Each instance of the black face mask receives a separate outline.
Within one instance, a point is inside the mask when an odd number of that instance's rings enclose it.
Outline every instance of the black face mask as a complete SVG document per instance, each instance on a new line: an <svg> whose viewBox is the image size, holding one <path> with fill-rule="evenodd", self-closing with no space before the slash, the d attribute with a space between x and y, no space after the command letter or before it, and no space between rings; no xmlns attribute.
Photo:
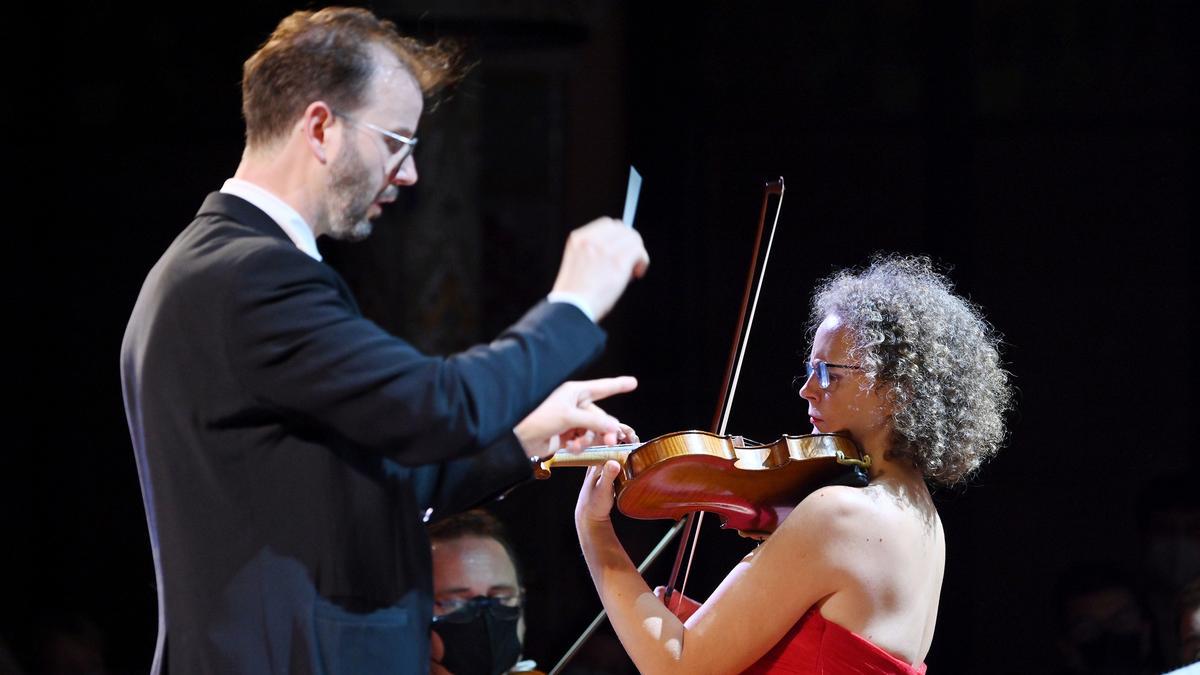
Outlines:
<svg viewBox="0 0 1200 675"><path fill-rule="evenodd" d="M1090 672L1101 674L1112 673L1129 673L1148 672L1147 655L1143 652L1141 635L1134 633L1106 631L1076 646Z"/></svg>
<svg viewBox="0 0 1200 675"><path fill-rule="evenodd" d="M441 638L445 649L441 665L455 675L500 675L507 672L517 662L522 648L517 635L517 626L521 611L519 607L506 607L493 598L477 596L464 607L451 613L434 617L433 628Z"/></svg>

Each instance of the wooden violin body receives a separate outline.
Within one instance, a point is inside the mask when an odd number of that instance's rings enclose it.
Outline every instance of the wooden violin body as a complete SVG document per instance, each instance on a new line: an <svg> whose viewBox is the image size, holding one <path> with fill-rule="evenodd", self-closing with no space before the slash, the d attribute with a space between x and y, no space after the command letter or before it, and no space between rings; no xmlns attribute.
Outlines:
<svg viewBox="0 0 1200 675"><path fill-rule="evenodd" d="M625 516L641 519L679 519L692 512L703 511L718 515L724 528L737 530L746 537L761 537L772 532L803 498L820 487L835 484L866 486L866 467L870 465L852 439L836 434L786 435L769 445L740 446L733 437L701 431L684 431L661 436L640 445L589 449L578 455L559 453L540 465L539 476L546 476L552 466L580 466L600 464L609 459L619 460L623 466L617 482L616 505Z"/></svg>

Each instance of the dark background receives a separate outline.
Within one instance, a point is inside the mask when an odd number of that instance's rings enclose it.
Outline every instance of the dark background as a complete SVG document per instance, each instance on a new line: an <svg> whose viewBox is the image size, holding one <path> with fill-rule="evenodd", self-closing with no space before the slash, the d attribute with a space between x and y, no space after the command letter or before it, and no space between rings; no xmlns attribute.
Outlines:
<svg viewBox="0 0 1200 675"><path fill-rule="evenodd" d="M475 68L423 121L419 184L378 224L376 235L363 245L321 244L328 260L349 279L369 316L427 350L447 353L492 336L550 288L567 231L599 215L619 216L630 162L645 176L637 225L654 262L607 320L609 350L587 375L636 374L641 388L607 406L646 436L710 425L741 295L764 181L783 176L788 188L758 321L729 429L762 441L805 431L803 407L787 387L803 360L808 294L817 278L883 250L932 256L1006 337L1004 356L1018 391L1009 444L969 488L936 493L948 538L948 564L930 670L949 673L1051 672L1055 662L1054 583L1081 561L1109 561L1133 571L1142 563L1138 500L1162 490L1195 493L1192 302L1195 142L1194 32L1185 28L1185 3L1052 2L876 3L700 3L672 10L662 3L546 2L375 3L374 8L418 36L460 38ZM29 665L50 628L70 623L101 639L109 672L144 672L151 657L156 620L152 569L137 476L123 415L117 361L122 331L145 273L211 190L233 173L241 150L239 66L294 3L216 3L142 12L104 2L62 11L59 26L66 38L48 94L65 117L56 133L57 159L29 232L38 271L22 292L32 329L19 443L5 454L6 558L14 562L0 620L10 651ZM529 577L528 654L548 669L599 607L578 552L571 516L580 474L525 487L494 508L513 531ZM704 597L747 546L709 523L688 594ZM633 558L642 557L668 524L618 521ZM648 578L664 584L668 565L658 563Z"/></svg>

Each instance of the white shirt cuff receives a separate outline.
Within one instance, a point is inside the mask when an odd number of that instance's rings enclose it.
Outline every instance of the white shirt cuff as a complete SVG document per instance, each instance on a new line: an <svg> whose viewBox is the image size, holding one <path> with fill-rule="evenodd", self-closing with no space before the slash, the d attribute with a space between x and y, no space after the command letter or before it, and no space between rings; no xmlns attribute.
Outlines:
<svg viewBox="0 0 1200 675"><path fill-rule="evenodd" d="M595 316L585 300L580 296L574 293L557 291L559 292L550 292L547 296L548 302L561 302L573 305L579 309L588 319L595 323Z"/></svg>

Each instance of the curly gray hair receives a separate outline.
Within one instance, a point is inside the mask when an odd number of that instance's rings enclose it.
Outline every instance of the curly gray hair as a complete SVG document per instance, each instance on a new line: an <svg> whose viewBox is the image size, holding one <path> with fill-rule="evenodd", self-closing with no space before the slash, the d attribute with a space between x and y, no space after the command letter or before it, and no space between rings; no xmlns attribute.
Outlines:
<svg viewBox="0 0 1200 675"><path fill-rule="evenodd" d="M1005 414L1011 405L1012 393L998 353L999 338L974 305L952 292L951 282L934 270L928 258L877 256L865 270L838 272L821 283L812 303L811 332L831 313L840 317L853 336L852 356L861 363L867 384L883 393L892 405L894 442L888 457L908 457L931 483L949 486L965 481L982 463L997 452L1005 437Z"/></svg>

